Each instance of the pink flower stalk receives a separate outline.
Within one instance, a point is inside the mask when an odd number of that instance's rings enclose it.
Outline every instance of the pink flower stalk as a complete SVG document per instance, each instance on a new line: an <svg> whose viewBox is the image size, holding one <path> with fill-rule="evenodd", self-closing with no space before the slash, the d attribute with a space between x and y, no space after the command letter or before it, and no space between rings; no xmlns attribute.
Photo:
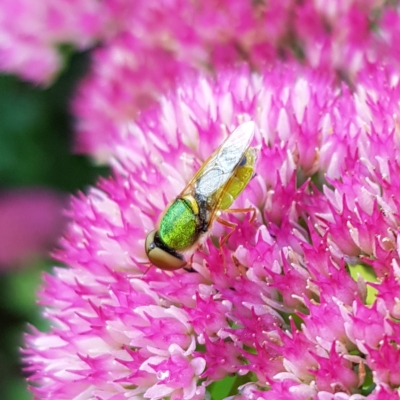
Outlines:
<svg viewBox="0 0 400 400"><path fill-rule="evenodd" d="M21 265L27 262L30 258L47 253L49 249L55 245L65 226L66 219L63 213L63 209L66 205L66 198L60 195L48 190L38 188L34 189L29 189L11 190L6 192L0 193L0 270L4 270Z"/></svg>
<svg viewBox="0 0 400 400"><path fill-rule="evenodd" d="M63 249L55 255L69 267L55 269L53 276L47 276L41 296L46 318L51 322L52 331L43 333L34 330L28 335L25 356L35 398L106 399L138 398L204 399L211 383L232 375L238 377L233 398L323 400L399 399L399 326L400 260L397 237L399 228L399 113L400 87L397 76L384 69L376 70L373 80L363 73L353 92L344 85L335 88L331 76L280 64L257 75L246 68L222 71L214 79L191 75L176 91L164 97L159 106L142 113L137 122L123 128L116 122L113 151L114 178L103 180L87 194L74 199L71 211L72 221L61 243ZM255 142L261 148L255 176L233 207L238 208L252 206L257 209L256 223L249 223L250 215L222 215L239 226L221 249L214 245L226 229L215 222L210 238L195 252L190 271L165 272L152 267L146 274L144 240L169 202L175 198L202 163L234 127L246 120L253 120L258 125ZM376 278L370 283L361 275L349 274L358 265L366 265ZM373 288L376 292L372 299L368 294Z"/></svg>

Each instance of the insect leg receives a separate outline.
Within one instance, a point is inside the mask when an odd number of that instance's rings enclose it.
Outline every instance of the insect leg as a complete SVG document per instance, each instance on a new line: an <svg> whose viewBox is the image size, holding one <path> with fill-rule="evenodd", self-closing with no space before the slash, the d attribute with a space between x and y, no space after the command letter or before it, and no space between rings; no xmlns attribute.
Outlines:
<svg viewBox="0 0 400 400"><path fill-rule="evenodd" d="M239 261L233 253L232 255L232 259L235 265L239 271L240 275L242 276L246 276L246 267L242 264Z"/></svg>
<svg viewBox="0 0 400 400"><path fill-rule="evenodd" d="M221 246L225 244L236 229L237 228L237 224L226 220L221 218L218 216L216 219L219 223L231 229L231 231L225 236L221 239L220 240L220 246ZM247 207L249 208L235 209L228 209L224 210L224 212L231 213L247 213L251 211L252 215L250 219L250 223L253 223L256 217L256 209L253 207Z"/></svg>
<svg viewBox="0 0 400 400"><path fill-rule="evenodd" d="M226 260L222 244L221 245L222 240L220 238L220 246L219 251L222 258L223 263L224 275L227 275L227 267Z"/></svg>
<svg viewBox="0 0 400 400"><path fill-rule="evenodd" d="M193 253L190 258L187 264L184 268L187 272L196 272L196 271L192 266L194 257L194 253Z"/></svg>
<svg viewBox="0 0 400 400"><path fill-rule="evenodd" d="M222 238L220 238L220 247L221 247L227 242L229 238L237 228L237 224L223 219L219 217L216 218L219 223L229 228L231 231L226 235Z"/></svg>
<svg viewBox="0 0 400 400"><path fill-rule="evenodd" d="M224 212L231 213L252 213L252 215L250 219L250 223L252 223L255 221L256 215L256 209L253 207L247 207L249 208L233 209L229 209L223 210Z"/></svg>
<svg viewBox="0 0 400 400"><path fill-rule="evenodd" d="M224 273L226 276L228 272L228 271L225 253L224 252L224 247L221 245L225 243L225 242L229 236L231 234L234 232L234 228L231 233L224 238L220 240L220 246L219 250L223 261ZM241 276L245 276L246 274L246 269L232 253L231 257L233 261ZM223 221L226 222L228 221Z"/></svg>

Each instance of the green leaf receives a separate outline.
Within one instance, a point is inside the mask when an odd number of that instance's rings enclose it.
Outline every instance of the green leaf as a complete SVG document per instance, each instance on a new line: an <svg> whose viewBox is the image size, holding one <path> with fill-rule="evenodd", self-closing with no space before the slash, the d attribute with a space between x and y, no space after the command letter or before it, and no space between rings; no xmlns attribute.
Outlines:
<svg viewBox="0 0 400 400"><path fill-rule="evenodd" d="M349 272L352 278L357 281L359 275L363 277L366 282L377 282L377 278L374 269L370 266L366 264L360 264L352 265L348 264ZM375 301L378 290L368 285L367 286L367 292L366 305L372 305Z"/></svg>

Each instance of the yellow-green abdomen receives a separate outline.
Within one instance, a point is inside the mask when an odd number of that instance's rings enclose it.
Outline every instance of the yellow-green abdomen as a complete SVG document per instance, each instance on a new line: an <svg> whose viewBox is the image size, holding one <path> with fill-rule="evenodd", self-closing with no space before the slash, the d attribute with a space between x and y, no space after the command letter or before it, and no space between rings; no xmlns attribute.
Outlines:
<svg viewBox="0 0 400 400"><path fill-rule="evenodd" d="M170 206L161 221L158 233L161 240L169 247L174 250L184 250L192 246L196 242L199 237L198 222L197 216L191 205L190 201L182 198L178 198Z"/></svg>
<svg viewBox="0 0 400 400"><path fill-rule="evenodd" d="M256 148L250 148L245 152L244 164L238 167L233 177L227 187L223 189L225 193L222 198L221 202L218 208L222 210L225 210L231 207L232 204L235 200L246 187L253 176L254 172L254 168L257 156L256 155Z"/></svg>

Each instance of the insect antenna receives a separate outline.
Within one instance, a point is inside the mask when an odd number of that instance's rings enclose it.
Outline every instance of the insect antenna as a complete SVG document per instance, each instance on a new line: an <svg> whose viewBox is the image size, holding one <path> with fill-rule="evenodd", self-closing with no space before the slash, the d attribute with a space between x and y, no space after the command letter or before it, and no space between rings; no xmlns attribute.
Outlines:
<svg viewBox="0 0 400 400"><path fill-rule="evenodd" d="M143 272L142 279L144 278L144 277L149 271L153 266L150 262L149 264L150 264L144 273Z"/></svg>
<svg viewBox="0 0 400 400"><path fill-rule="evenodd" d="M139 265L148 265L147 269L145 271L142 275L142 278L146 275L153 266L153 264L151 262L147 261L139 261L133 257L131 255L131 260L135 263Z"/></svg>

